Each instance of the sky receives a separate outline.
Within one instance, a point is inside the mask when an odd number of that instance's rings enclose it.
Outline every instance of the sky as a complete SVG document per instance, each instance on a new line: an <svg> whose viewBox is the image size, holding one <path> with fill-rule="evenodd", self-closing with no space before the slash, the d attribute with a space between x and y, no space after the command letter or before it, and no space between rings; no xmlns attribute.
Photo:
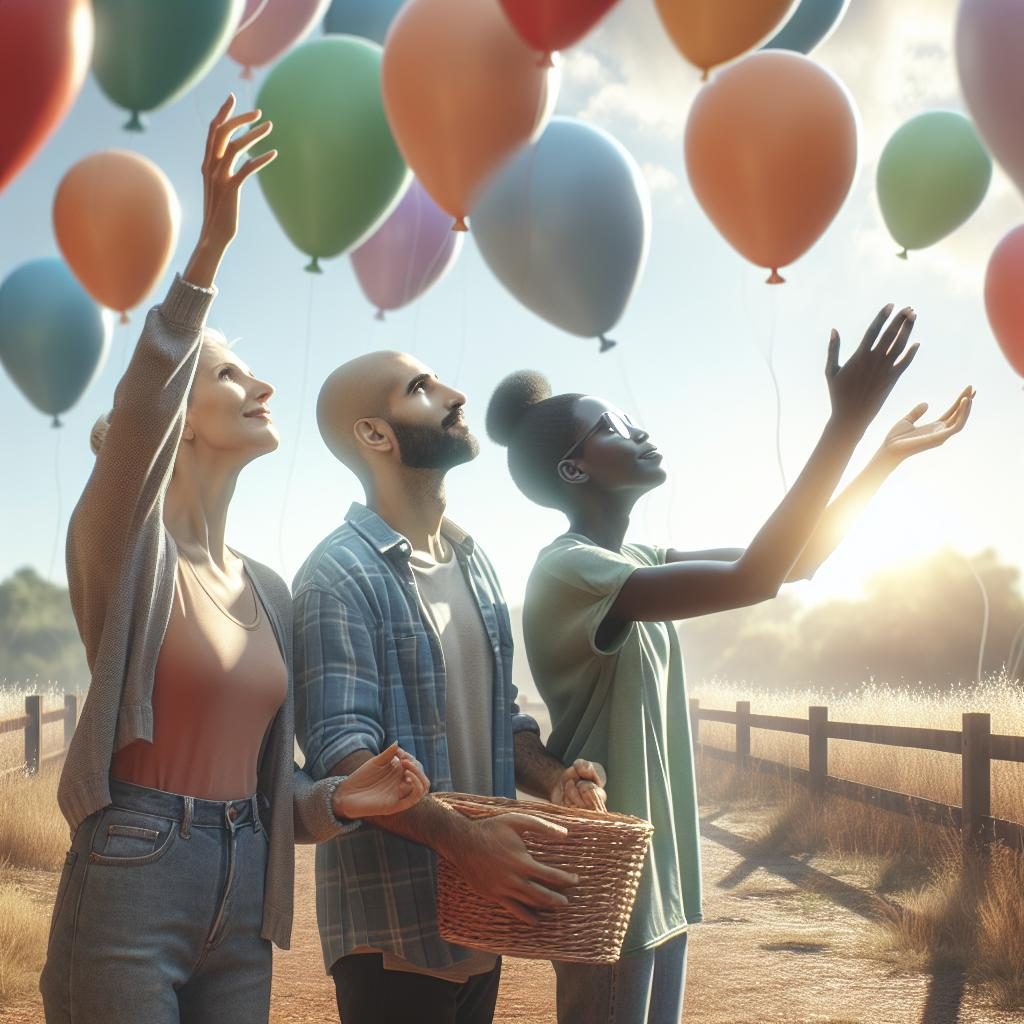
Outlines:
<svg viewBox="0 0 1024 1024"><path fill-rule="evenodd" d="M882 304L914 305L922 350L858 448L849 473L861 468L891 425L921 400L940 415L967 383L979 390L972 419L963 435L899 468L816 579L791 589L809 604L857 592L870 573L947 546L969 555L993 546L1005 562L1024 567L1020 512L1024 495L1024 391L989 331L981 298L985 264L996 243L1024 217L1022 199L998 169L981 210L949 239L903 262L883 225L872 188L878 155L891 133L907 119L928 109L963 109L952 51L954 0L853 0L844 22L813 56L844 81L860 113L860 163L850 196L822 239L788 270L783 287L767 287L763 270L750 266L718 236L689 189L682 157L682 133L700 77L668 43L650 0L622 0L597 30L563 57L557 113L597 124L622 141L643 168L653 205L651 246L644 273L621 321L611 333L620 345L601 356L597 343L566 335L519 306L484 265L471 236L451 274L416 304L377 323L345 256L326 262L320 278L303 272L306 259L287 241L258 187L247 187L239 235L224 261L210 322L238 342L238 354L277 390L271 402L283 445L242 472L229 518L228 543L291 578L309 551L340 522L360 488L321 444L314 418L315 393L331 369L357 354L384 347L410 351L467 394L466 419L482 441L481 456L448 477L449 514L484 546L495 564L511 604L519 604L536 553L565 527L560 516L527 503L508 478L504 451L485 438L485 406L497 382L514 369L545 371L555 390L593 393L614 402L645 426L664 453L669 482L638 505L629 536L679 549L746 545L779 501L783 490L776 461L776 405L765 357L771 344L782 397L781 452L791 482L819 437L829 409L823 371L830 327L841 331L844 357ZM121 131L126 117L89 78L68 117L36 158L0 196L0 280L29 259L59 255L51 224L53 192L72 163L97 150L130 147L155 161L173 181L184 211L178 249L153 304L187 260L201 223L201 162L207 123L230 89L250 103L265 71L250 86L227 57L176 104L153 114L143 135ZM90 427L105 410L144 316L139 309L128 326L115 327L108 363L58 432L0 372L0 579L26 564L62 584L66 519L91 470ZM977 593L964 593L965 609L979 602Z"/></svg>

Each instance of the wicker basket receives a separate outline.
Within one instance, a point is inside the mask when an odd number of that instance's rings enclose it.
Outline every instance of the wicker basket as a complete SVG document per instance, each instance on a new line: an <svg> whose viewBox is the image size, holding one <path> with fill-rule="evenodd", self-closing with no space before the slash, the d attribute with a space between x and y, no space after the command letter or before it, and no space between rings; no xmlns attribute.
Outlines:
<svg viewBox="0 0 1024 1024"><path fill-rule="evenodd" d="M529 814L566 827L569 833L565 838L527 834L522 838L530 853L545 864L578 874L579 884L567 893L568 906L539 909L537 925L526 925L468 885L448 860L440 858L438 877L438 917L441 937L452 943L517 957L587 963L615 963L619 958L653 826L643 820L623 814L591 811L539 802L520 801L455 793L436 793L432 796L474 819L514 811Z"/></svg>

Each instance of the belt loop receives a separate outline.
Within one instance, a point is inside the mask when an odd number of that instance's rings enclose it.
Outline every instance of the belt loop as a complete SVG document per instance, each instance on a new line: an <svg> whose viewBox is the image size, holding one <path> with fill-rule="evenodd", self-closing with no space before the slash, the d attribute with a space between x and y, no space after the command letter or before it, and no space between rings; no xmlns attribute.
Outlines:
<svg viewBox="0 0 1024 1024"><path fill-rule="evenodd" d="M258 833L262 830L262 825L259 814L257 794L254 794L251 798L251 812L252 816L254 833Z"/></svg>
<svg viewBox="0 0 1024 1024"><path fill-rule="evenodd" d="M190 829L193 818L194 810L194 798L191 796L184 796L184 812L180 830L180 837L187 840L190 839Z"/></svg>

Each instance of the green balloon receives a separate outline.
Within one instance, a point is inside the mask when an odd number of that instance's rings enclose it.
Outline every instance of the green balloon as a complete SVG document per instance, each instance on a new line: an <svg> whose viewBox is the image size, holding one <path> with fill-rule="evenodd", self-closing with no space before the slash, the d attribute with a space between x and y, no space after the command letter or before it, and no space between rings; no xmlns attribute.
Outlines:
<svg viewBox="0 0 1024 1024"><path fill-rule="evenodd" d="M156 109L177 99L203 77L230 44L245 10L245 0L93 0L95 35L93 70L101 87L112 101L132 112L132 117L124 127L129 130L142 130L143 125L138 113Z"/></svg>
<svg viewBox="0 0 1024 1024"><path fill-rule="evenodd" d="M932 111L914 117L896 131L883 149L877 168L877 193L884 220L892 236L904 248L900 255L905 258L908 250L927 247L942 239L966 221L980 205L988 188L992 172L992 162L970 120L962 114L952 111Z"/></svg>
<svg viewBox="0 0 1024 1024"><path fill-rule="evenodd" d="M381 46L350 36L334 36L304 43L276 64L264 82L256 104L274 125L272 135L253 149L252 156L277 148L279 156L258 175L261 187L279 223L295 246L314 259L307 269L318 273L320 258L336 256L359 244L375 230L400 200L412 178L396 146L385 115L380 89Z"/></svg>

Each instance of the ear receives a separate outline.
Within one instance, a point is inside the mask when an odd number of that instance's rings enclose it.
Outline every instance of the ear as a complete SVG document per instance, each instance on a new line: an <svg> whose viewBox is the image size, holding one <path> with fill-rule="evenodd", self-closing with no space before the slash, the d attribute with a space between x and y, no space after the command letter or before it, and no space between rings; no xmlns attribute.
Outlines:
<svg viewBox="0 0 1024 1024"><path fill-rule="evenodd" d="M195 432L186 418L182 436L182 441L191 442L195 440Z"/></svg>
<svg viewBox="0 0 1024 1024"><path fill-rule="evenodd" d="M563 460L558 464L557 471L560 479L567 484L579 484L587 482L590 476L570 460Z"/></svg>
<svg viewBox="0 0 1024 1024"><path fill-rule="evenodd" d="M353 435L359 445L382 453L391 451L396 447L394 436L389 426L385 421L375 418L365 418L357 421L353 426Z"/></svg>

